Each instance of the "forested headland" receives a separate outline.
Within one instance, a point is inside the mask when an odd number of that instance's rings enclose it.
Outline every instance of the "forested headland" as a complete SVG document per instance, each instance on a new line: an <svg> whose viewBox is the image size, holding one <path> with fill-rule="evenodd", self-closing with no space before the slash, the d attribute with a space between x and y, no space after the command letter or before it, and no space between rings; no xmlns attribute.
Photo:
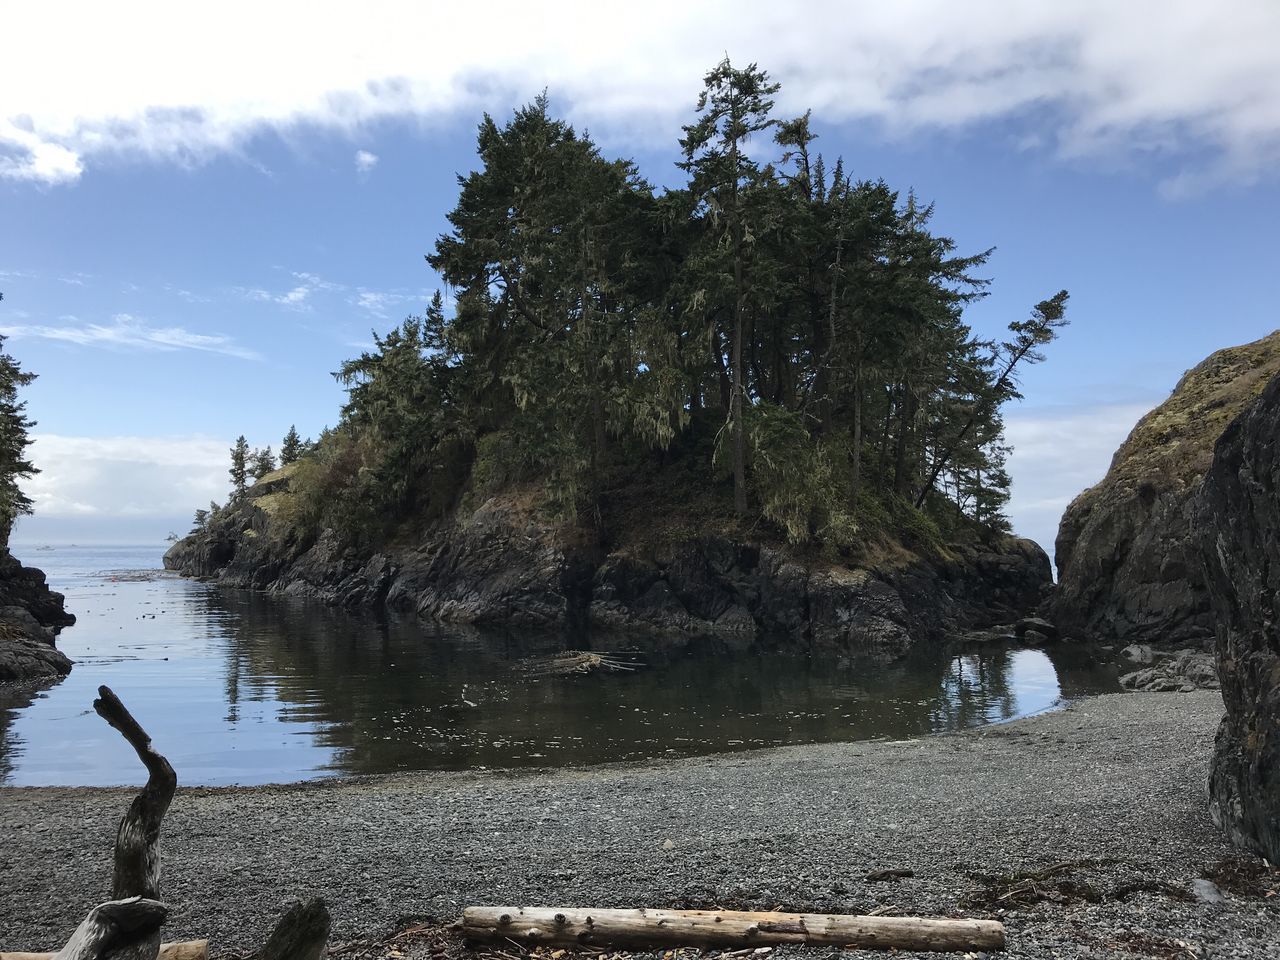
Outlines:
<svg viewBox="0 0 1280 960"><path fill-rule="evenodd" d="M780 119L774 108L775 83L758 67L734 68L727 59L710 71L680 142L684 185L658 192L631 161L606 157L591 139L554 115L544 95L502 124L486 114L477 133L478 169L459 179L459 200L427 261L445 282L422 316L409 318L335 373L348 392L339 420L300 461L293 477L294 521L366 540L439 517L502 488L525 487L555 516L607 541L630 529L668 523L755 531L757 535L849 552L892 530L939 542L1003 533L1009 488L1001 410L1018 395L1018 375L1064 323L1065 290L1031 307L1000 343L978 339L964 320L964 308L987 292L983 268L991 251L964 252L931 228L932 206L880 179L861 179L817 151L810 115Z"/></svg>

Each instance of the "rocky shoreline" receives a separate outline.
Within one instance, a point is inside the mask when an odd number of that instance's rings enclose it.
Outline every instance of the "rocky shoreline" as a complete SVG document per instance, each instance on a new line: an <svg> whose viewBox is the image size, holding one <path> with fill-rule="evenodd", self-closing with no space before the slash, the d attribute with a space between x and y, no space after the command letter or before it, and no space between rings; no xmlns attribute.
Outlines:
<svg viewBox="0 0 1280 960"><path fill-rule="evenodd" d="M48 588L44 573L36 568L25 566L12 555L7 547L0 547L0 683L19 681L47 681L67 674L72 666L71 661L55 647L55 638L62 628L75 623L76 617L65 610L63 595Z"/></svg>
<svg viewBox="0 0 1280 960"><path fill-rule="evenodd" d="M1011 622L1032 612L1052 586L1048 556L1033 542L1008 536L985 546L954 546L932 558L907 554L863 568L811 561L774 546L716 536L697 537L651 550L597 548L577 543L511 497L493 497L473 511L440 522L408 542L361 551L327 530L311 540L279 518L290 480L287 468L258 482L237 503L219 512L206 527L174 545L163 560L167 569L230 586L312 598L346 608L390 608L431 620L560 631L571 637L643 633L678 646L705 638L743 647L758 644L802 651L898 658L922 641L936 641L972 628Z"/></svg>
<svg viewBox="0 0 1280 960"><path fill-rule="evenodd" d="M1217 692L1123 694L1083 700L1064 710L978 731L907 741L816 745L679 761L540 772L483 771L400 775L279 787L181 790L169 814L162 843L171 916L167 937L210 937L223 953L257 944L288 896L314 894L325 896L335 912L334 943L380 937L423 918L452 919L467 902L773 909L999 916L1009 928L1009 957L1260 957L1269 955L1280 916L1279 877L1234 848L1210 820L1203 798L1211 746L1223 706ZM131 794L119 789L0 789L0 950L55 948L108 887L114 827ZM868 874L890 868L910 869L914 876L894 882L870 882Z"/></svg>

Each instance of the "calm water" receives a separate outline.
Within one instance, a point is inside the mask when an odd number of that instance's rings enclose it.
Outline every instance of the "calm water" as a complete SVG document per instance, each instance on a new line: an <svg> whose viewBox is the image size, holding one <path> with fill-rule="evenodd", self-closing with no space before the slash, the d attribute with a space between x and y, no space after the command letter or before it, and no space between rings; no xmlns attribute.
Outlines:
<svg viewBox="0 0 1280 960"><path fill-rule="evenodd" d="M1114 669L1097 665L1086 652L993 649L959 656L920 657L890 666L761 654L631 654L643 666L634 673L531 679L526 659L556 651L555 641L345 614L320 605L223 590L157 572L164 546L16 548L23 561L42 568L80 622L62 633L59 645L77 664L68 679L35 696L0 690L0 782L10 785L102 785L138 782L140 766L121 738L91 711L98 684L111 685L144 725L187 785L299 781L326 775L424 769L565 765L696 754L772 745L882 737L902 738L1002 721L1049 708L1065 698L1117 688Z"/></svg>

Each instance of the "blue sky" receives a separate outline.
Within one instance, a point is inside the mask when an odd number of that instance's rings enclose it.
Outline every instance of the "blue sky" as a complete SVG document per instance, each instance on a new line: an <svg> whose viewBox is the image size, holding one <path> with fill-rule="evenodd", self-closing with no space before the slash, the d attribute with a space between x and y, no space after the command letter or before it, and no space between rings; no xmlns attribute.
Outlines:
<svg viewBox="0 0 1280 960"><path fill-rule="evenodd" d="M993 335L1061 286L1071 290L1070 328L1024 381L1025 402L1009 410L1016 528L1050 548L1064 503L1103 473L1112 452L1140 414L1162 398L1184 370L1216 348L1261 337L1279 325L1271 301L1280 195L1272 170L1280 152L1280 6L1264 2L1050 5L974 2L961 15L939 0L890 5L806 3L803 17L760 4L697 6L657 2L640 15L605 5L549 4L539 18L520 5L492 4L489 19L507 28L480 34L459 7L425 4L372 4L358 16L321 4L232 4L199 22L165 5L84 6L72 20L36 5L6 5L0 27L12 42L0 70L0 318L10 352L41 378L24 395L36 420L37 516L23 521L15 540L154 539L185 525L193 508L225 493L225 451L237 434L274 446L292 422L305 435L335 421L341 394L329 374L379 330L420 309L436 284L424 260L456 196L455 174L471 170L480 111L504 115L546 86L556 109L594 134L608 154L633 157L653 183L675 182L675 140L692 113L702 73L724 53L758 62L783 83L779 116L813 107L824 154L938 204L934 224L970 252L994 246L992 295L969 314L978 332Z"/></svg>

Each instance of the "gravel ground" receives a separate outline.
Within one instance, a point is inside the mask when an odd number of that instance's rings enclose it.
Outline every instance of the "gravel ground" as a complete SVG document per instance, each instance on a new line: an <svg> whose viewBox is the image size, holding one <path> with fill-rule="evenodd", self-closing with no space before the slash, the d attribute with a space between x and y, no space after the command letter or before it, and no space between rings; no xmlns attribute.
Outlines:
<svg viewBox="0 0 1280 960"><path fill-rule="evenodd" d="M1087 699L1061 711L983 730L908 741L816 745L657 763L542 772L422 773L283 787L181 790L166 821L163 843L170 939L209 937L219 950L245 949L261 941L288 896L325 896L335 916L333 942L383 939L421 918L452 919L468 903L764 909L1001 917L1009 928L1009 957L1278 957L1280 946L1280 876L1234 850L1208 820L1204 789L1212 738L1223 709L1218 692L1126 694ZM118 789L0 788L0 950L56 949L107 888L114 826L132 794ZM1232 866L1217 903L1192 896L1207 866L1225 860ZM888 868L912 869L913 878L871 883L865 875ZM382 955L414 955L404 941Z"/></svg>

